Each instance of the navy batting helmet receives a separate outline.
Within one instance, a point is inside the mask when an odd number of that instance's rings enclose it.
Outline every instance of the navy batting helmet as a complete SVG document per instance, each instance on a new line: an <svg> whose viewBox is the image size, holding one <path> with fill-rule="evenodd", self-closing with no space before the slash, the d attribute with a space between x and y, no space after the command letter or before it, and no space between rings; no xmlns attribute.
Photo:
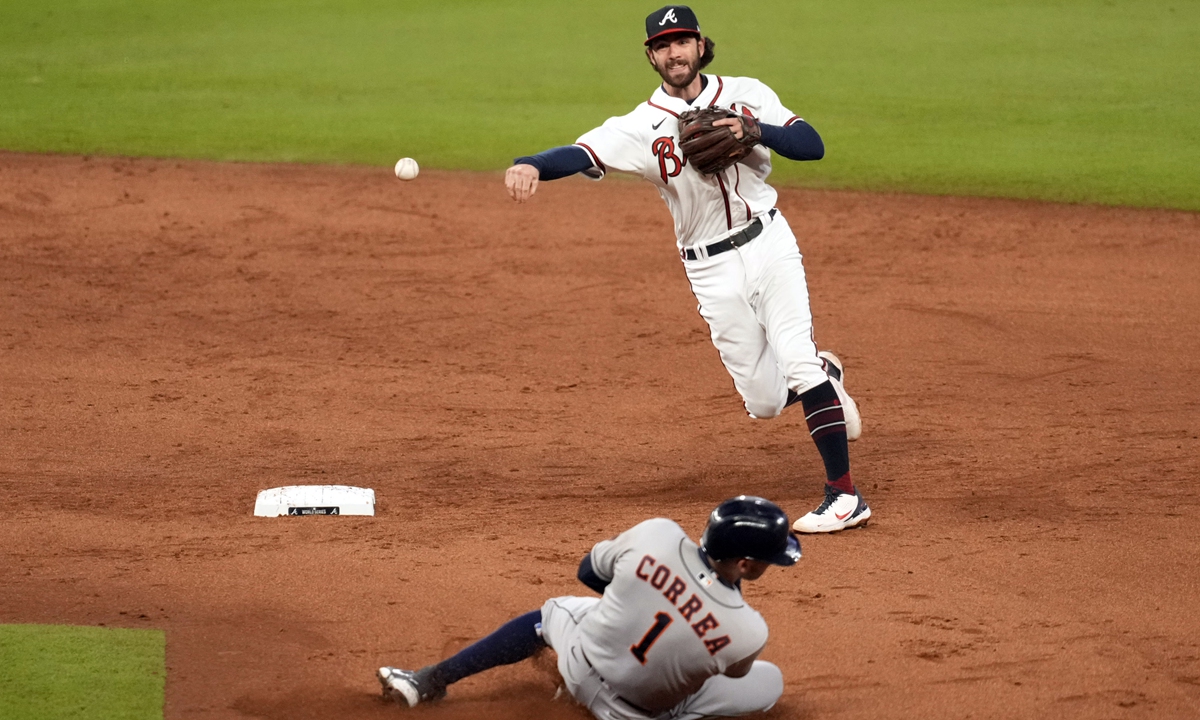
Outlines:
<svg viewBox="0 0 1200 720"><path fill-rule="evenodd" d="M699 545L713 560L739 559L748 558L783 566L793 565L801 556L800 542L790 531L788 518L785 512L772 502L760 497L742 495L722 502L712 512Z"/></svg>

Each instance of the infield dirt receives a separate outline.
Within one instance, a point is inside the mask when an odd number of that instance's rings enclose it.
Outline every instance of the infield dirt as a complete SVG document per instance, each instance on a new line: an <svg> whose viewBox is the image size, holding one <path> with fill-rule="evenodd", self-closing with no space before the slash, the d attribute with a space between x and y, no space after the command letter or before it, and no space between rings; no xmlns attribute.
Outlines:
<svg viewBox="0 0 1200 720"><path fill-rule="evenodd" d="M374 668L428 664L554 595L589 593L573 579L577 561L597 541L652 515L675 518L697 538L710 507L734 493L764 494L798 516L818 503L824 474L799 412L766 423L748 420L708 338L674 250L669 214L651 188L628 181L544 183L527 206L507 200L500 175L424 171L416 182L399 184L387 168L257 165L0 154L0 387L0 486L6 519L0 526L0 621L163 628L167 634L167 718L395 718L404 712L379 700ZM805 559L744 588L773 631L764 657L783 668L788 688L770 718L1179 718L1200 716L1200 491L1200 214L1007 201L783 190L779 201L804 251L819 343L847 361L847 385L865 415L864 439L851 446L853 471L876 515L869 528L803 540ZM587 718L585 711L552 698L555 682L545 658L464 680L444 702L414 712L423 718ZM258 489L297 483L355 484L377 490L378 517L252 518Z"/></svg>

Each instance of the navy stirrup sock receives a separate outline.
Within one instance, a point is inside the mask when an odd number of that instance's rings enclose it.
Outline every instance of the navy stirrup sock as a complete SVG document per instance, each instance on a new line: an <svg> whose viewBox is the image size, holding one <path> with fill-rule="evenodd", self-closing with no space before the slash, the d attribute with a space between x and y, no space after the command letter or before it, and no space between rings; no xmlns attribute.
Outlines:
<svg viewBox="0 0 1200 720"><path fill-rule="evenodd" d="M799 398L804 410L809 431L824 461L827 478L827 484L841 492L850 493L856 492L849 473L849 457L844 412L832 383L827 381L801 394Z"/></svg>
<svg viewBox="0 0 1200 720"><path fill-rule="evenodd" d="M530 657L539 649L546 646L537 630L543 618L540 609L520 616L508 622L486 637L465 648L453 656L437 664L438 679L446 684L450 684L472 675L496 666L515 663Z"/></svg>

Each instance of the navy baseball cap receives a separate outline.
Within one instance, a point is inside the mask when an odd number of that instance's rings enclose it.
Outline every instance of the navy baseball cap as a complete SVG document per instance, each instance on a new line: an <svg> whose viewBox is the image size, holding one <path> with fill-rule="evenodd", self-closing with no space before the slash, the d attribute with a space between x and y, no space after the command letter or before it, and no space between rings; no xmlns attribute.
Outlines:
<svg viewBox="0 0 1200 720"><path fill-rule="evenodd" d="M700 26L695 14L690 7L682 5L669 5L653 12L646 19L646 32L647 38L644 44L649 45L651 41L660 36L678 32L686 32L701 36Z"/></svg>

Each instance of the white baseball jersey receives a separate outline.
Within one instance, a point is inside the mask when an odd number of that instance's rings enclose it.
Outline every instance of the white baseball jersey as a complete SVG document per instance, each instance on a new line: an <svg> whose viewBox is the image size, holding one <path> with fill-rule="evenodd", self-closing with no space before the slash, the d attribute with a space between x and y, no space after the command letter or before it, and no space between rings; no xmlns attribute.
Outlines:
<svg viewBox="0 0 1200 720"><path fill-rule="evenodd" d="M677 242L680 249L717 240L746 225L755 217L774 208L777 192L765 182L771 171L770 150L762 145L756 146L748 156L716 176L704 176L686 163L678 146L679 139L678 116L688 109L707 106L722 106L753 117L767 124L784 126L801 119L785 108L776 94L768 86L753 78L706 75L707 85L691 104L667 94L660 86L649 99L624 116L610 118L601 126L582 135L575 144L589 152L595 166L585 173L599 180L609 169L639 175L654 184L667 204L674 219Z"/></svg>
<svg viewBox="0 0 1200 720"><path fill-rule="evenodd" d="M595 574L611 581L597 605L580 622L581 648L588 664L622 697L646 708L671 708L699 690L705 681L762 649L769 634L763 617L744 602L739 589L723 584L701 557L699 548L676 523L668 519L657 518L643 522L612 539L598 543L590 553Z"/></svg>

